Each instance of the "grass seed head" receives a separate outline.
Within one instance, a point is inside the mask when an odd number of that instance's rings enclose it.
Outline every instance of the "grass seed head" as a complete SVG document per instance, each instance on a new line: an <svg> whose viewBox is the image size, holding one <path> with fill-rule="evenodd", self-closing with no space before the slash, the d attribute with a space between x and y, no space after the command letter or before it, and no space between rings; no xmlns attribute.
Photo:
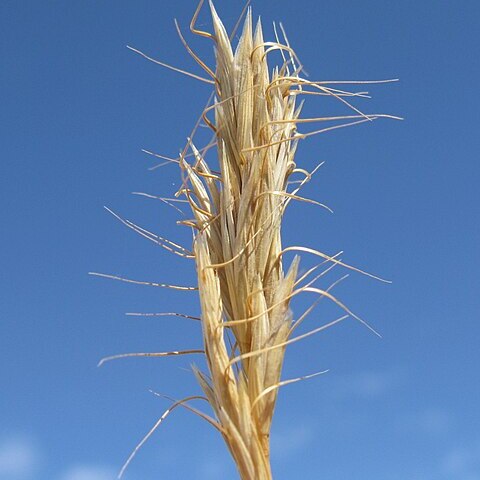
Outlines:
<svg viewBox="0 0 480 480"><path fill-rule="evenodd" d="M286 346L330 327L350 316L365 323L329 292L314 286L314 282L336 265L365 273L342 262L337 255L330 256L307 247L282 247L281 236L282 217L291 200L323 205L297 195L320 165L310 172L296 166L295 155L299 140L331 130L391 116L378 114L365 115L348 102L349 97L365 97L367 92L350 92L343 89L344 83L360 84L380 82L313 82L302 77L302 67L283 30L281 41L275 28L275 41L265 41L260 20L254 27L250 8L246 12L241 35L235 48L212 3L213 34L201 31L194 27L204 0L201 0L191 24L191 32L214 41L216 67L212 70L197 56L186 42L177 24L179 35L187 50L207 74L207 79L157 61L134 48L128 47L150 60L214 86L214 93L201 118L213 132L213 139L206 147L198 149L193 138L199 121L178 160L147 152L180 166L183 183L174 200L154 197L179 210L172 202L185 202L189 204L194 219L178 222L193 228L195 232L192 251L144 229L112 212L126 226L178 256L195 259L199 288L137 281L113 275L95 274L121 281L179 290L198 290L201 307L201 318L180 314L173 315L199 320L202 326L204 348L155 353L141 353L107 357L104 361L128 356L170 356L168 355L205 354L208 374L194 367L194 373L215 415L214 419L188 405L192 396L174 403L132 453L124 468L147 439L173 409L181 405L205 419L220 431L235 461L242 480L271 480L269 437L278 391L281 386L318 375L314 374L289 380L280 380ZM350 115L300 119L301 105L297 105L297 97L332 96L351 110ZM346 315L302 335L292 338L292 333L322 298L327 298L341 308ZM284 253L298 251L319 256L328 267L300 287L318 266L298 278L299 257L294 257L288 268L284 267ZM293 297L302 292L314 293L320 298L294 323L290 305ZM298 132L297 126L318 122L336 122L332 125L304 133ZM215 146L217 154L218 173L209 166L206 155ZM272 52L280 53L282 60L274 69L269 69L268 58ZM293 174L303 174L303 181L288 181Z"/></svg>
<svg viewBox="0 0 480 480"><path fill-rule="evenodd" d="M294 156L297 145L296 124L300 111L296 106L296 95L289 94L300 78L292 70L293 56L270 75L267 61L269 44L264 42L260 20L253 28L251 11L247 12L241 36L235 51L221 21L212 5L216 57L214 119L207 122L215 132L220 176L213 175L200 151L191 143L194 159L192 166L183 158L181 164L189 184L185 192L195 218L196 234L194 248L202 313L203 336L210 379L197 370L197 377L223 429L223 434L243 479L271 479L269 460L269 435L283 362L285 347L281 346L288 338L292 320L289 304L292 297L298 266L296 258L286 274L281 260L281 221L289 198L287 182L295 167ZM227 347L227 328L234 338L232 349ZM275 48L288 48L276 44Z"/></svg>

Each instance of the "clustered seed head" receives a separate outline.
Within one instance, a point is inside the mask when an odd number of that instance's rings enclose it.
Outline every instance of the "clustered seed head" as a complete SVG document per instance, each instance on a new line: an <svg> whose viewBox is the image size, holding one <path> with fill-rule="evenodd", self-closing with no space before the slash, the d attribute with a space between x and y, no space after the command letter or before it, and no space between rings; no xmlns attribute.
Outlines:
<svg viewBox="0 0 480 480"><path fill-rule="evenodd" d="M267 61L267 54L260 21L253 31L251 11L247 14L242 34L235 52L222 23L212 5L212 11L216 45L216 56L214 122L208 122L215 131L220 174L213 174L201 153L191 144L195 160L194 165L189 165L184 158L181 163L190 187L184 191L191 206L198 232L194 241L194 248L202 313L203 336L210 378L196 369L197 377L220 423L223 435L243 479L259 480L271 478L269 462L269 436L284 356L285 342L289 335L292 318L289 305L297 273L298 261L294 260L286 275L282 269L281 220L288 202L287 181L295 168L294 157L298 139L294 138L300 108L295 107L295 96L289 93L295 75L290 68L293 57L270 76ZM234 348L227 348L226 330L234 335Z"/></svg>
<svg viewBox="0 0 480 480"><path fill-rule="evenodd" d="M399 118L390 115L374 114L365 115L347 101L345 97L365 97L368 92L350 92L336 87L342 84L386 83L392 80L354 82L342 81L310 81L301 77L302 68L283 31L282 43L275 30L276 42L264 42L260 20L253 29L251 10L247 11L241 36L235 49L211 2L214 33L201 32L194 27L204 0L200 1L190 27L192 33L213 39L215 46L216 70L210 69L188 46L177 24L178 33L187 50L212 79L204 78L158 61L131 47L133 51L158 64L215 86L213 105L208 104L202 115L205 124L214 131L214 141L203 148L196 148L193 139L198 123L182 154L176 159L159 156L179 164L183 180L177 196L184 195L193 213L193 219L178 222L193 228L195 233L192 252L113 213L124 225L176 255L195 259L198 277L198 288L140 281L98 273L94 275L132 283L179 290L199 290L202 318L181 314L162 314L201 320L204 350L191 349L154 353L136 353L110 356L101 361L134 356L161 357L205 353L208 373L194 367L194 372L206 396L193 396L174 402L137 446L122 469L123 473L135 454L172 410L182 405L202 417L221 432L236 464L242 480L272 480L269 453L270 430L279 387L323 373L280 381L286 346L351 317L375 331L329 292L342 278L325 290L313 286L316 280L337 265L381 279L344 263L338 258L307 247L292 246L282 249L281 236L282 218L289 203L294 199L326 207L316 201L299 197L298 192L321 164L310 172L296 167L294 159L299 140L324 132L382 118ZM296 105L298 95L328 96L337 99L354 112L350 115L300 119L301 107ZM312 310L321 298L327 298L341 308L345 315L299 336L292 337L293 331ZM283 256L290 251L302 251L319 257L330 266L299 287L322 263L297 278L299 258L295 256L286 273L283 267ZM319 297L295 322L289 306L292 298L302 292L311 292ZM348 121L305 133L296 131L299 124L335 121ZM215 419L188 405L188 401L206 398L215 413ZM219 171L215 171L206 160L207 151L216 146ZM273 51L280 52L282 62L270 72L267 59ZM303 180L289 181L292 174L303 174ZM154 196L172 206L169 200Z"/></svg>

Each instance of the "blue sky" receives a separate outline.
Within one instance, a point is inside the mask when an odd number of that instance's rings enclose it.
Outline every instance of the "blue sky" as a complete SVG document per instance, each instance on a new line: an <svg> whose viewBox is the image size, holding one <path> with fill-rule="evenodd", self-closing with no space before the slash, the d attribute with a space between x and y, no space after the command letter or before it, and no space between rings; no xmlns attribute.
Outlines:
<svg viewBox="0 0 480 480"><path fill-rule="evenodd" d="M111 1L45 2L3 0L0 4L0 48L1 214L0 435L0 480L112 480L132 448L169 404L148 392L150 388L177 398L200 391L188 370L191 359L128 359L96 368L99 358L114 353L200 347L199 325L175 319L126 317L125 312L177 311L198 314L196 294L167 291L88 277L91 270L160 282L190 284L195 281L193 265L169 254L127 230L103 209L104 205L164 236L189 244L190 232L175 225L176 212L156 201L130 195L133 190L167 196L175 192L179 177L175 165L148 172L155 163L141 147L175 157L208 97L209 87L150 63L124 48L129 44L165 61L200 74L176 37L172 18L187 26L196 2ZM330 369L328 374L281 391L272 437L272 460L276 479L480 480L479 347L479 152L477 79L480 73L477 53L480 7L477 1L367 1L257 0L253 5L272 39L271 20L281 21L312 79L402 79L398 84L372 86L373 99L356 104L366 112L384 112L405 116L404 122L381 121L316 137L301 145L296 163L310 169L321 159L326 162L304 193L332 207L334 215L306 204L293 205L285 220L285 245L301 243L332 254L343 249L345 261L394 280L391 286L354 274L337 288L337 295L383 334L381 340L351 320L292 347L286 358L285 378ZM224 479L236 477L222 440L197 418L178 410L139 453L125 476L127 480L170 478ZM223 0L216 4L229 29L233 26L242 2ZM312 328L331 319L335 310L325 302L304 326ZM325 115L338 107L315 98L306 106L306 114ZM194 38L191 43L210 62L212 58L209 42ZM333 269L325 285L344 274ZM210 20L205 10L199 22L208 28ZM316 261L304 255L303 269ZM293 305L297 313L309 298Z"/></svg>

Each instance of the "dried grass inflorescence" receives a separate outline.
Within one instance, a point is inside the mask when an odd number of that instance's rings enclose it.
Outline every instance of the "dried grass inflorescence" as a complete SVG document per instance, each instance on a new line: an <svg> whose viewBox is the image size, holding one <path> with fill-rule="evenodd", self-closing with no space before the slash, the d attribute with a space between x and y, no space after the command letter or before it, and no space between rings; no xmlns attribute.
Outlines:
<svg viewBox="0 0 480 480"><path fill-rule="evenodd" d="M282 247L280 233L281 221L289 196L286 192L288 178L295 169L294 155L298 139L294 138L299 110L295 105L295 96L289 95L292 84L287 65L282 71L276 70L270 79L261 24L253 31L251 13L247 14L243 31L235 53L222 23L212 7L216 44L216 63L215 82L216 90L214 131L216 135L220 176L213 175L201 155L192 144L195 155L194 168L181 161L190 186L186 194L195 216L195 225L198 231L194 247L202 312L203 335L210 379L196 369L197 377L222 427L222 433L233 456L243 479L271 479L269 456L269 434L277 393L274 387L279 384L285 348L292 324L292 317L289 307L297 274L298 260L293 262L287 274L283 270L281 258ZM227 347L225 331L227 327L233 334L235 343L233 351ZM237 349L239 355L232 359Z"/></svg>
<svg viewBox="0 0 480 480"><path fill-rule="evenodd" d="M364 96L366 92L348 92L337 87L344 82L313 82L302 77L302 68L282 28L283 38L270 43L264 40L260 20L254 27L250 10L246 12L242 33L235 49L214 7L210 4L214 30L212 34L197 30L195 24L203 2L199 4L191 25L191 32L214 40L216 68L211 70L191 49L182 38L187 49L210 77L191 76L214 85L213 103L204 110L202 120L214 133L214 141L204 148L196 148L192 135L177 162L181 168L183 183L176 197L183 196L191 208L194 219L180 222L194 228L195 233L192 253L121 218L126 225L178 255L194 257L197 269L204 348L208 374L194 367L195 374L214 413L214 419L187 404L193 397L172 405L186 407L205 418L220 431L235 461L241 478L245 480L267 480L272 478L269 456L269 436L279 387L300 379L280 381L286 345L351 316L363 322L329 292L312 285L322 274L314 267L298 278L299 260L296 256L285 271L283 257L287 251L299 250L321 257L327 269L337 264L356 270L342 263L339 259L308 248L294 247L282 248L281 227L285 210L292 200L321 204L299 196L299 191L314 173L297 167L294 159L298 142L306 137L330 130L377 119L388 115L365 115L347 101L347 97ZM345 315L306 334L293 338L294 330L311 309L295 321L290 306L291 298L302 292L311 292L331 300L343 309ZM301 108L295 100L304 94L334 97L352 110L351 115L315 118L300 118ZM316 122L335 122L322 129L299 134L298 125ZM219 171L213 171L206 159L206 154L214 145L217 151ZM280 53L283 61L271 71L267 60L272 52ZM137 355L176 355L201 352L197 349L159 354L132 354ZM293 173L303 179L291 183Z"/></svg>

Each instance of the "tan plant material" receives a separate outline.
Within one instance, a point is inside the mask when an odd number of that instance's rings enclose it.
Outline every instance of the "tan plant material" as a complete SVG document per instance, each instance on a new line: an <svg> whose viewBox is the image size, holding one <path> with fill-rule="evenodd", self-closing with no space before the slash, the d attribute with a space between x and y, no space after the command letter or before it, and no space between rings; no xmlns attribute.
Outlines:
<svg viewBox="0 0 480 480"><path fill-rule="evenodd" d="M284 267L283 256L287 251L298 250L321 257L328 270L336 264L359 271L341 262L336 255L329 255L304 247L282 247L281 234L282 219L290 201L302 201L324 206L316 201L300 197L299 190L314 174L296 166L295 153L300 140L323 132L390 116L377 114L365 115L348 102L348 97L365 96L366 92L349 92L336 87L344 82L316 82L303 78L301 65L282 28L283 38L270 42L264 40L260 20L254 28L250 9L246 13L242 33L235 48L212 4L213 33L198 31L195 25L202 3L201 1L191 23L191 32L214 40L216 67L212 70L197 56L180 36L189 52L206 72L207 77L193 77L214 85L213 103L208 105L201 118L214 133L213 141L204 148L198 148L193 140L196 128L179 159L165 159L179 164L183 181L176 198L183 197L191 208L193 219L180 222L193 228L195 233L192 252L118 217L125 225L180 256L194 257L198 275L198 289L201 307L201 320L204 349L154 354L126 354L131 355L177 355L204 352L208 369L207 374L194 367L194 372L214 413L214 419L196 410L221 432L243 480L267 480L272 478L270 463L270 431L279 387L314 375L281 381L282 366L287 345L326 328L350 316L364 323L332 294L312 285L325 271L310 279L318 266L298 277L299 258L295 257L288 267ZM297 105L297 96L316 95L333 97L352 110L350 115L301 119L301 105ZM293 332L322 297L336 303L344 312L344 316L295 338ZM290 306L292 298L302 292L311 292L318 296L317 302L295 321ZM215 146L218 158L218 171L213 171L206 159L207 152ZM326 127L302 133L298 131L299 125L329 121ZM271 71L267 62L272 52L279 52L283 61ZM169 285L134 281L111 275L119 280L164 287ZM186 403L191 398L173 404L195 410ZM170 408L147 436L163 421ZM176 199L163 199L172 206ZM303 179L292 182L292 174ZM137 50L144 57L164 65ZM193 287L169 287L186 289Z"/></svg>

